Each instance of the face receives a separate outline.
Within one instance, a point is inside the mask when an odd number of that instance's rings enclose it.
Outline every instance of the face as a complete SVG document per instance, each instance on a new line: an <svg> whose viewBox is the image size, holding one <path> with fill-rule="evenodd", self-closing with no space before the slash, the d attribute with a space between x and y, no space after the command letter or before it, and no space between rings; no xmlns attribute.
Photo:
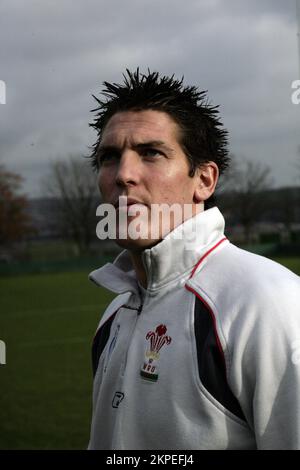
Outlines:
<svg viewBox="0 0 300 470"><path fill-rule="evenodd" d="M100 166L98 178L99 187L104 202L114 204L118 202L120 196L127 196L129 204L125 208L121 205L117 211L117 220L121 210L125 212L127 217L126 228L138 215L137 208L141 209L146 229L143 233L143 237L133 238L127 231L127 238L121 240L119 236L120 227L117 222L117 243L133 251L138 251L152 246L162 239L167 232L171 230L184 220L160 220L158 229L154 230L156 234L153 238L153 222L151 215L151 204L166 204L170 206L177 202L182 208L184 204L192 205L193 215L203 209L201 197L201 178L197 171L194 177L189 176L190 167L187 158L178 142L179 130L177 125L169 115L163 112L151 110L134 112L132 111L116 113L108 122L103 132L101 142L98 149L98 157ZM129 208L131 203L139 203L139 207L134 204Z"/></svg>

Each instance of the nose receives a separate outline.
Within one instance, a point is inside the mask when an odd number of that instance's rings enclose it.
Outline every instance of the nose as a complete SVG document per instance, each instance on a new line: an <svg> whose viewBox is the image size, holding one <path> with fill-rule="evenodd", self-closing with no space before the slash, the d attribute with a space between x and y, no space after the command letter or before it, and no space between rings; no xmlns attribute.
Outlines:
<svg viewBox="0 0 300 470"><path fill-rule="evenodd" d="M117 170L116 177L116 185L121 186L136 185L139 181L139 175L140 171L139 168L139 164L140 160L138 155L133 151L129 150L125 150L120 158Z"/></svg>

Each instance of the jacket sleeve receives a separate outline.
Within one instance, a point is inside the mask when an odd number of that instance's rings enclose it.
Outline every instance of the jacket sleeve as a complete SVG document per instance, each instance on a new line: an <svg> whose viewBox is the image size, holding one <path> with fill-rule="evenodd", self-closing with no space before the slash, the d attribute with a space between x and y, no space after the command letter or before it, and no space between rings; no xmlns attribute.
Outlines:
<svg viewBox="0 0 300 470"><path fill-rule="evenodd" d="M258 292L251 293L251 299L237 317L228 337L228 344L231 358L228 378L234 392L240 402L248 422L254 432L258 449L300 449L300 308L300 285L298 276L292 276L286 280L282 279L278 284L266 286Z"/></svg>

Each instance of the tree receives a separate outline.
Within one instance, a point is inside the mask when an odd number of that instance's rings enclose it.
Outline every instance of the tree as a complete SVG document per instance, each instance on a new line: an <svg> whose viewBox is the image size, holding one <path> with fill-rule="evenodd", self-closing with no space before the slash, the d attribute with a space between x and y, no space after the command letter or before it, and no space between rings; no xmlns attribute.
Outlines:
<svg viewBox="0 0 300 470"><path fill-rule="evenodd" d="M29 235L35 232L29 215L27 211L28 203L27 199L24 195L18 194L22 185L23 178L16 173L7 171L4 165L0 165L0 245L6 250L12 248L15 243L25 238Z"/></svg>
<svg viewBox="0 0 300 470"><path fill-rule="evenodd" d="M46 187L46 192L57 199L58 207L57 220L61 229L62 234L72 239L75 244L77 250L77 254L82 254L88 252L92 241L95 237L96 221L96 201L97 189L95 176L87 161L82 158L71 155L67 161L55 160L50 165L50 171L47 180L44 184Z"/></svg>
<svg viewBox="0 0 300 470"><path fill-rule="evenodd" d="M231 169L224 177L225 182L221 186L222 192L226 194L227 205L226 209L231 211L233 215L243 227L246 243L250 243L253 227L257 223L268 207L267 202L264 196L264 192L272 186L272 180L270 174L270 168L260 162L255 162L248 160L239 163L233 155L232 157L232 165Z"/></svg>

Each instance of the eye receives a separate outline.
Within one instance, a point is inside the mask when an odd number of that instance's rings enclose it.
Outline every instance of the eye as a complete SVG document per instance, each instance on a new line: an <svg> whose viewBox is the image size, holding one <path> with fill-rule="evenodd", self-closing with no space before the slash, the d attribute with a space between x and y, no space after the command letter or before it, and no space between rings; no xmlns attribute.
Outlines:
<svg viewBox="0 0 300 470"><path fill-rule="evenodd" d="M154 148L146 148L142 150L141 151L142 156L149 157L153 158L154 157L162 155L162 152Z"/></svg>
<svg viewBox="0 0 300 470"><path fill-rule="evenodd" d="M112 151L108 152L106 152L100 153L100 154L98 158L99 166L103 165L101 164L112 162L119 158L119 156L118 152Z"/></svg>

